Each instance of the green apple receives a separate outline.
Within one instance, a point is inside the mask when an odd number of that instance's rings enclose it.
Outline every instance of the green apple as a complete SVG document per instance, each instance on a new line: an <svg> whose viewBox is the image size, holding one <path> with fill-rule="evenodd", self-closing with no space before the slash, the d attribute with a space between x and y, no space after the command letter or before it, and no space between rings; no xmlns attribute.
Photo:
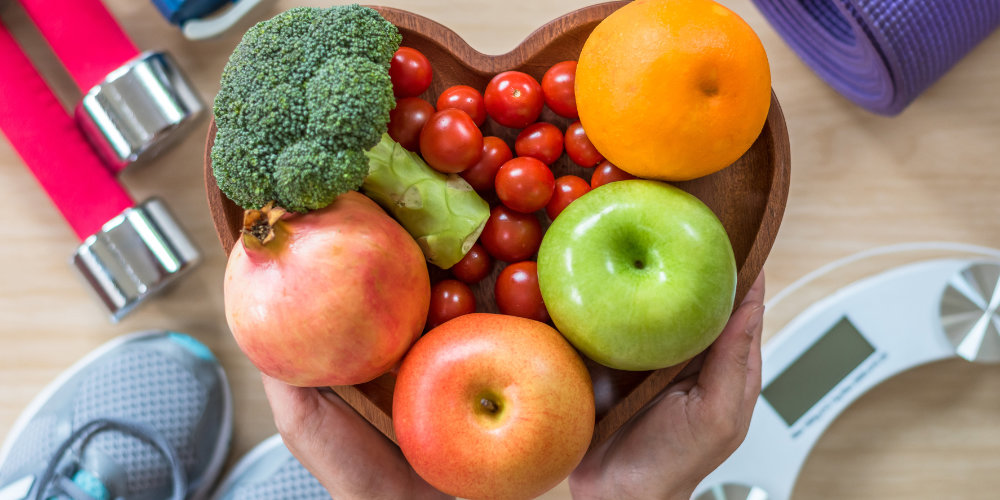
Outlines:
<svg viewBox="0 0 1000 500"><path fill-rule="evenodd" d="M578 350L597 362L613 368L627 370L651 370L670 366L695 356L713 342L727 323L734 301L737 271L733 251L725 229L712 210L691 194L667 184L648 180L625 180L602 185L571 203L554 221L545 234L538 253L538 278L543 300L556 327Z"/></svg>

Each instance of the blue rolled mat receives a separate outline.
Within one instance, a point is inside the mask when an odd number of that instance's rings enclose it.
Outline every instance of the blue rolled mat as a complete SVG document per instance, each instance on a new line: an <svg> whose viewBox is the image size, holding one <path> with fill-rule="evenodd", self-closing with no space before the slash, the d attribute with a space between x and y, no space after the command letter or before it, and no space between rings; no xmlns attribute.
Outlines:
<svg viewBox="0 0 1000 500"><path fill-rule="evenodd" d="M875 113L886 115L898 114L975 46L1000 25L1000 0L753 0L758 8L791 47L818 75L851 101Z"/></svg>

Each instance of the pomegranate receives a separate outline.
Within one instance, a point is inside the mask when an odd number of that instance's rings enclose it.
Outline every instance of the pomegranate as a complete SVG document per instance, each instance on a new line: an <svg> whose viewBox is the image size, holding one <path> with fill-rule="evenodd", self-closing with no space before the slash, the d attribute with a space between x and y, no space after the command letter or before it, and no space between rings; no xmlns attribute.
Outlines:
<svg viewBox="0 0 1000 500"><path fill-rule="evenodd" d="M347 192L325 208L305 214L286 214L283 209L270 207L246 212L242 237L231 252L226 269L224 291L226 320L240 348L260 371L294 386L356 385L373 379L394 367L423 330L428 309L430 284L423 253L409 234L374 202L357 192Z"/></svg>

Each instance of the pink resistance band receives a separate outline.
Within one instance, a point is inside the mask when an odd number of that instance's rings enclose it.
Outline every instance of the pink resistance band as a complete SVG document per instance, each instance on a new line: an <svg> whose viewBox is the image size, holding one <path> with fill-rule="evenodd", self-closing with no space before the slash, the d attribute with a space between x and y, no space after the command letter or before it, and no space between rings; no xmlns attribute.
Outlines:
<svg viewBox="0 0 1000 500"><path fill-rule="evenodd" d="M108 74L140 53L100 0L19 0L31 18L81 90L85 92L103 81Z"/></svg>
<svg viewBox="0 0 1000 500"><path fill-rule="evenodd" d="M0 23L0 128L78 236L82 240L100 231L104 224L134 204L130 197L101 162L74 122L5 27ZM76 19L77 26L87 26Z"/></svg>

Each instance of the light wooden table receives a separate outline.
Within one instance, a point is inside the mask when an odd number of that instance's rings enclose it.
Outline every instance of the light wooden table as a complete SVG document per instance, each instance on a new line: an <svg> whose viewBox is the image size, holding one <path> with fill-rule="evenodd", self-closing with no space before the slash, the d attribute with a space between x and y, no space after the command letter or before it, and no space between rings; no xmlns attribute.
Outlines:
<svg viewBox="0 0 1000 500"><path fill-rule="evenodd" d="M792 148L792 183L784 222L766 269L770 296L800 276L836 258L879 245L920 240L946 240L1000 247L1000 69L1000 33L993 34L898 118L882 118L863 111L836 94L804 66L746 0L722 0L754 25L769 52L775 89L787 119ZM0 140L0 213L4 214L0 261L0 430L7 430L28 402L56 375L88 351L117 335L141 329L172 329L194 335L216 351L230 378L237 410L232 460L275 431L257 373L230 339L222 312L222 276L226 260L212 230L202 185L202 153L207 121L197 131L153 164L125 174L123 180L138 200L157 194L167 202L203 250L205 261L192 275L118 325L111 325L66 261L78 242L7 143ZM796 498L996 498L1000 479L1000 367L946 361L914 370L875 388L844 413L825 434L800 473ZM477 48L490 54L506 51L547 20L589 3L581 0L508 0L501 2L462 0L393 0L384 4L409 9L450 26ZM149 1L106 0L139 47L169 49L208 101L217 91L219 73L239 36L204 42L189 42L162 20ZM28 47L69 103L78 98L40 40L22 27ZM294 5L326 5L325 1L278 1L261 8L257 20ZM6 22L17 27L26 19L9 1L0 8ZM790 318L767 318L768 334ZM565 483L546 497L569 498Z"/></svg>

